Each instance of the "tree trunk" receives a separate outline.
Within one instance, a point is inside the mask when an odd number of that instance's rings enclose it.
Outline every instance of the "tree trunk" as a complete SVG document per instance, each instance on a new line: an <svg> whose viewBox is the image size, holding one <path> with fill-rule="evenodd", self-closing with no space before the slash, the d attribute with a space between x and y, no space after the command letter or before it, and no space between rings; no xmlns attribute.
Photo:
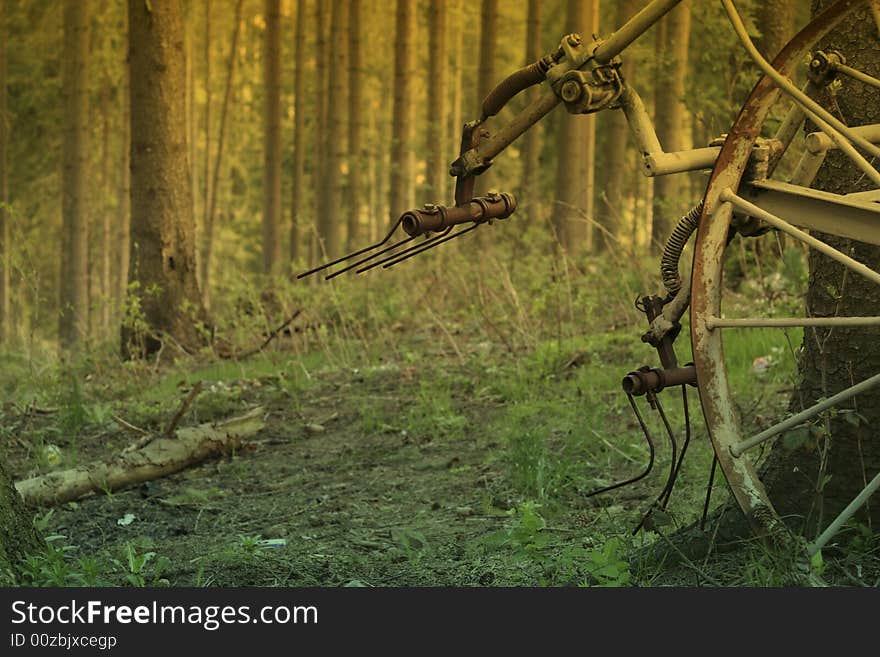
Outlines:
<svg viewBox="0 0 880 657"><path fill-rule="evenodd" d="M306 103L305 81L306 77L305 67L306 43L306 0L297 0L295 36L294 106L294 168L292 186L290 249L291 262L296 262L301 256L301 238L300 223L305 213L305 127Z"/></svg>
<svg viewBox="0 0 880 657"><path fill-rule="evenodd" d="M212 45L211 19L212 11L211 0L204 0L203 67L203 86L205 95L203 132L204 136L203 171L203 213L202 220L201 233L199 242L198 275L200 286L206 298L205 304L210 305L209 264L212 239L212 222L209 216L211 199L211 135L212 91L211 80L212 62L211 43Z"/></svg>
<svg viewBox="0 0 880 657"><path fill-rule="evenodd" d="M562 113L557 134L557 151L556 200L553 211L553 224L559 244L570 256L577 254L589 247L590 223L593 211L593 161L595 153L595 125L593 116L578 116ZM563 32L568 33L579 33L587 40L596 29L597 0L568 0L566 18Z"/></svg>
<svg viewBox="0 0 880 657"><path fill-rule="evenodd" d="M447 202L446 188L448 177L447 166L448 144L446 125L448 109L447 100L447 42L448 30L447 9L446 0L431 0L428 7L429 17L429 63L430 97L428 101L427 164L427 177L428 193L432 202L443 204Z"/></svg>
<svg viewBox="0 0 880 657"><path fill-rule="evenodd" d="M7 573L14 574L18 565L29 554L35 554L45 547L34 527L30 514L16 490L2 463L0 463L0 584L8 586L14 582L5 582Z"/></svg>
<svg viewBox="0 0 880 657"><path fill-rule="evenodd" d="M185 135L185 54L183 49L182 0L154 0L150 4L139 0L129 0L130 65L131 69L131 210L132 216L131 281L138 284L137 294L142 322L126 321L122 331L123 352L130 356L153 354L164 344L192 352L205 343L205 335L199 324L208 321L196 279L194 231Z"/></svg>
<svg viewBox="0 0 880 657"><path fill-rule="evenodd" d="M765 58L771 62L795 34L796 0L775 0L771 2L759 3L757 13L758 27L761 33L760 38L756 40L756 45Z"/></svg>
<svg viewBox="0 0 880 657"><path fill-rule="evenodd" d="M538 123L528 130L523 137L523 174L522 191L523 201L527 202L531 207L536 208L541 194L540 156L544 127L542 123ZM545 48L542 38L542 0L528 0L526 41L525 48L526 52L525 61L526 65L531 64L539 59L550 48ZM534 100L543 89L537 88L529 91L529 101Z"/></svg>
<svg viewBox="0 0 880 657"><path fill-rule="evenodd" d="M691 16L689 3L685 1L669 13L665 20L658 26L656 49L658 72L656 79L655 124L657 135L664 151L671 152L690 147L688 111L684 103L687 72ZM653 249L659 251L677 219L693 205L693 200L685 197L689 187L688 180L682 175L658 176L654 182L654 195L651 244Z"/></svg>
<svg viewBox="0 0 880 657"><path fill-rule="evenodd" d="M811 534L825 527L880 469L880 448L876 427L880 426L880 393L875 389L846 405L859 413L853 416L845 407L813 424L811 439L803 447L789 452L780 444L774 446L765 477L771 499L782 517L794 517L799 529ZM806 329L799 364L801 382L791 404L794 412L880 372L880 329L875 327L854 329ZM806 302L807 316L880 315L880 291L877 286L812 250L809 259L810 276ZM866 7L842 23L818 47L823 50L838 49L847 59L847 64L875 77L880 76L880 50L866 46L877 41L876 28ZM843 119L849 126L876 122L880 96L878 90L843 77L836 98ZM873 187L858 168L838 150L830 151L815 181L815 188L841 194L865 190ZM880 270L880 247L818 233L816 237L876 270ZM869 518L876 532L880 526L880 503L875 496L870 502L869 513L862 509L861 520ZM824 94L817 100L828 108L831 104Z"/></svg>
<svg viewBox="0 0 880 657"><path fill-rule="evenodd" d="M128 47L129 39L127 30L124 30L124 53L123 70L120 94L122 101L122 119L119 160L117 250L117 272L116 289L119 301L124 306L128 290L131 244L131 232L130 193L131 181L130 158L131 143L130 78L130 65L128 59Z"/></svg>
<svg viewBox="0 0 880 657"><path fill-rule="evenodd" d="M3 119L0 123L0 345L4 345L12 333L9 310L10 306L9 247L9 231L7 205L9 201L8 188L8 152L7 87L7 39L6 0L0 0L0 115Z"/></svg>
<svg viewBox="0 0 880 657"><path fill-rule="evenodd" d="M414 203L414 193L413 189L415 164L413 148L413 115L415 104L411 96L411 82L414 60L415 4L414 0L397 0L393 105L393 126L390 174L389 208L390 220L394 222L401 213L413 207Z"/></svg>
<svg viewBox="0 0 880 657"><path fill-rule="evenodd" d="M213 164L213 170L209 184L209 198L205 211L202 241L202 252L199 260L201 288L205 306L210 308L211 298L211 285L210 268L213 250L213 240L220 171L223 160L227 120L235 72L235 65L238 55L238 43L241 30L241 18L243 6L243 0L238 0L235 7L232 38L230 44L225 87L220 117L217 144L217 152Z"/></svg>
<svg viewBox="0 0 880 657"><path fill-rule="evenodd" d="M599 250L614 246L613 238L624 234L623 223L626 214L627 176L632 160L628 144L629 138L629 128L623 112L618 109L603 113L607 132L603 170L603 182L596 219L604 229L594 244ZM618 6L614 26L622 25L640 10L642 3L638 0L623 0ZM632 61L635 53L627 53L622 68L622 73L626 84L634 85L634 67Z"/></svg>
<svg viewBox="0 0 880 657"><path fill-rule="evenodd" d="M497 0L482 0L481 7L479 64L478 71L477 97L474 106L475 115L479 115L479 110L483 100L494 87L497 82L496 65L498 4ZM475 194L482 194L494 188L495 184L493 171L490 169L477 178L475 186ZM480 231L480 236L484 236L484 231Z"/></svg>
<svg viewBox="0 0 880 657"><path fill-rule="evenodd" d="M101 94L102 136L102 163L100 188L103 201L100 215L101 223L100 230L101 239L100 252L101 256L100 283L101 298L99 303L100 321L100 332L102 339L110 335L111 312L114 298L114 289L112 285L111 257L112 251L111 189L110 120L110 79L105 79Z"/></svg>
<svg viewBox="0 0 880 657"><path fill-rule="evenodd" d="M363 171L365 163L362 147L363 117L362 71L361 24L363 17L361 0L349 0L350 17L348 53L349 59L348 82L348 152L349 155L347 203L346 211L347 221L347 251L351 252L361 246L366 232L360 211L364 207L363 198Z"/></svg>
<svg viewBox="0 0 880 657"><path fill-rule="evenodd" d="M347 76L346 68L348 40L348 0L334 0L332 5L331 34L333 38L329 46L333 54L329 76L326 156L327 167L323 181L323 248L327 258L335 258L342 254L342 228L346 223L343 214L342 202L344 193L347 126L346 116Z"/></svg>
<svg viewBox="0 0 880 657"><path fill-rule="evenodd" d="M62 202L63 238L61 268L59 336L64 346L71 347L83 339L88 329L88 226L87 207L89 118L88 99L89 0L64 0L64 24L63 91L65 114L65 127L63 145L62 186Z"/></svg>
<svg viewBox="0 0 880 657"><path fill-rule="evenodd" d="M281 49L280 28L280 0L266 0L265 5L266 23L264 47L264 89L265 93L264 108L263 231L263 273L270 277L275 274L280 258L281 190L281 137L280 132L281 110L281 77L280 54Z"/></svg>
<svg viewBox="0 0 880 657"><path fill-rule="evenodd" d="M315 26L316 38L315 50L316 56L315 76L317 103L316 113L317 117L313 149L317 160L315 182L315 224L311 249L313 262L324 260L322 253L325 241L333 238L327 234L332 227L327 220L324 183L328 166L326 155L327 147L328 93L329 69L327 59L323 54L327 52L327 38L329 11L329 2L319 1L316 4Z"/></svg>

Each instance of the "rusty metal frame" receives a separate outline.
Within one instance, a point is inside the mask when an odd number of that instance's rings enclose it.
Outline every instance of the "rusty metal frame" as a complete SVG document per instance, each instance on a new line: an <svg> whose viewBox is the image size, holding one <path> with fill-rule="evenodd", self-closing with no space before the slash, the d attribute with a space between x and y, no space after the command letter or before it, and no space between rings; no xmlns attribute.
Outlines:
<svg viewBox="0 0 880 657"><path fill-rule="evenodd" d="M781 94L774 78L779 76L792 77L796 67L809 53L811 46L833 29L842 19L862 4L860 0L838 0L807 25L783 50L773 62L774 76L766 72L754 88L730 131L717 160L708 185L694 251L691 292L691 340L703 411L715 452L735 498L755 533L762 536L776 536L783 526L752 463L747 459L734 457L729 449L740 440L741 431L731 395L724 358L721 331L708 326L709 317L721 317L722 263L734 206L721 198L724 191L738 189L761 128L771 108Z"/></svg>

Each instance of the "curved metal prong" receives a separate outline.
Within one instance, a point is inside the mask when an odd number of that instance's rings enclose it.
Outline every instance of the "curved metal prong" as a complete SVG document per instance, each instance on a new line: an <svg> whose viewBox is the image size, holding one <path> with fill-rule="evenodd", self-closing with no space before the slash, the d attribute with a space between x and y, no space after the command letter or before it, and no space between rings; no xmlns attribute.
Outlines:
<svg viewBox="0 0 880 657"><path fill-rule="evenodd" d="M303 278L328 268L352 258L382 246L389 241L391 237L400 225L403 217L400 217L381 241L344 256L331 261L297 275L297 279Z"/></svg>
<svg viewBox="0 0 880 657"><path fill-rule="evenodd" d="M475 224L467 228L459 231L442 239L437 239L426 245L418 245L421 247L403 256L403 252L395 255L400 257L384 265L383 268L389 268L418 254L431 249L471 231L477 228L481 224Z"/></svg>
<svg viewBox="0 0 880 657"><path fill-rule="evenodd" d="M446 235L454 228L449 226L444 232L437 236L431 237L424 242L410 247L380 260L360 269L355 271L360 274L394 259L402 255L422 248L426 245L434 242Z"/></svg>

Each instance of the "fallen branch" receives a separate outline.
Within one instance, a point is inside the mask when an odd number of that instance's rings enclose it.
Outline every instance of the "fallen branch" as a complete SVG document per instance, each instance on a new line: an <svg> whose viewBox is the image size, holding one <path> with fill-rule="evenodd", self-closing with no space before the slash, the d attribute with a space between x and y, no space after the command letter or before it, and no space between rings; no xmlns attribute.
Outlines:
<svg viewBox="0 0 880 657"><path fill-rule="evenodd" d="M202 381L198 381L181 404L178 410L172 418L165 430L163 434L166 438L172 437L178 424L190 407L194 400L201 390Z"/></svg>
<svg viewBox="0 0 880 657"><path fill-rule="evenodd" d="M263 342L258 347L242 352L237 352L226 355L220 354L220 358L236 360L247 358L255 355L259 353L263 350L301 314L301 310L297 310L288 319L269 334Z"/></svg>
<svg viewBox="0 0 880 657"><path fill-rule="evenodd" d="M242 446L246 438L255 434L264 427L263 409L259 406L246 414L215 424L209 423L178 429L173 437L161 436L140 449L124 453L113 458L66 470L50 473L18 482L15 487L27 503L35 505L53 505L76 499L94 492L109 492L172 474L217 455L228 453Z"/></svg>

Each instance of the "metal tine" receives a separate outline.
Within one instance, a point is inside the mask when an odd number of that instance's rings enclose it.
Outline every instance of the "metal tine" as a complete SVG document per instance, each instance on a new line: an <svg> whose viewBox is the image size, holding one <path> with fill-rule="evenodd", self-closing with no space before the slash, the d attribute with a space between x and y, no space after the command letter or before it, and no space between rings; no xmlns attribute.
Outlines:
<svg viewBox="0 0 880 657"><path fill-rule="evenodd" d="M389 241L391 237L400 225L402 221L403 217L401 216L381 241L319 266L297 275L297 279L303 278L349 259L357 256L382 246Z"/></svg>
<svg viewBox="0 0 880 657"><path fill-rule="evenodd" d="M662 510L666 510L668 505L672 490L679 474L686 453L691 439L691 431L688 402L686 385L682 385L682 404L685 422L685 438L675 469L671 484L666 493L665 498L662 502Z"/></svg>
<svg viewBox="0 0 880 657"><path fill-rule="evenodd" d="M672 448L670 472L665 485L660 494L654 502L645 513L638 525L632 532L634 536L642 529L645 523L651 516L656 509L661 507L663 499L667 497L674 485L678 470L677 467L678 460L677 455L677 444L674 437L674 433L664 411L661 402L655 394L653 400L656 406L656 409L663 423Z"/></svg>
<svg viewBox="0 0 880 657"><path fill-rule="evenodd" d="M711 467L709 481L707 487L706 495L702 514L700 522L700 531L704 530L708 514L716 470L718 462L717 454L713 454L713 459Z"/></svg>
<svg viewBox="0 0 880 657"><path fill-rule="evenodd" d="M436 236L429 238L420 244L416 244L396 253L390 255L382 259L356 270L356 273L360 274L385 263L407 253L422 248L427 244L432 243L447 234L454 228L451 226L442 233Z"/></svg>
<svg viewBox="0 0 880 657"><path fill-rule="evenodd" d="M627 394L628 399L633 411L642 430L644 436L649 447L649 461L645 470L640 474L632 478L597 489L585 495L585 499L603 493L632 484L646 477L652 471L655 459L655 446L650 431L645 423L632 395Z"/></svg>
<svg viewBox="0 0 880 657"><path fill-rule="evenodd" d="M374 259L379 256L387 253L417 238L411 236L401 240L383 249L381 249L341 269L326 275L325 280L329 280Z"/></svg>
<svg viewBox="0 0 880 657"><path fill-rule="evenodd" d="M475 224L467 228L459 231L442 239L438 239L432 242L428 245L421 245L421 248L406 255L402 255L404 252L395 255L403 256L382 266L386 269L392 267L418 254L436 247L455 238L459 237L477 228L481 224Z"/></svg>

